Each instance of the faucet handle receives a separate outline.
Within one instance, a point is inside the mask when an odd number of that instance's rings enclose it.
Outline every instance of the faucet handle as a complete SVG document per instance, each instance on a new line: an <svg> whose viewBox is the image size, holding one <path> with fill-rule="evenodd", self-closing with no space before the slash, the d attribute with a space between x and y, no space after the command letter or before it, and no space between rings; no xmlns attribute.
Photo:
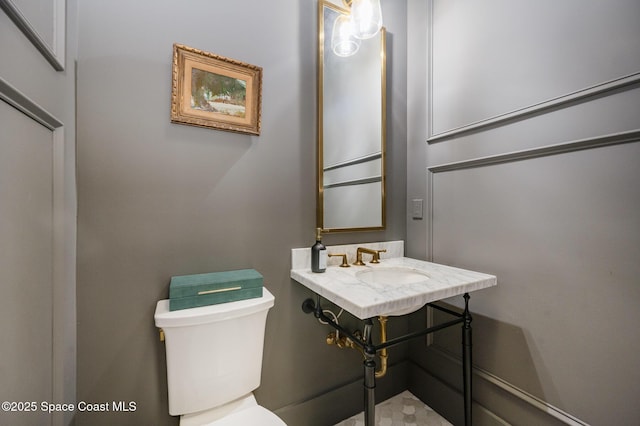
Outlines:
<svg viewBox="0 0 640 426"><path fill-rule="evenodd" d="M364 247L358 247L356 252L357 252L355 265L361 266L365 265L362 259L362 253L366 253L372 255L372 259L370 263L377 264L375 263L380 263L379 260L380 253L386 252L386 249L379 250L375 250Z"/></svg>
<svg viewBox="0 0 640 426"><path fill-rule="evenodd" d="M346 254L339 254L329 253L328 256L331 257L338 256L342 257L342 262L340 266L341 267L348 267L350 266L348 263Z"/></svg>
<svg viewBox="0 0 640 426"><path fill-rule="evenodd" d="M373 258L370 263L374 263L375 264L379 263L380 253L384 253L388 250L384 249L381 249L383 250L374 250L375 254L374 253Z"/></svg>

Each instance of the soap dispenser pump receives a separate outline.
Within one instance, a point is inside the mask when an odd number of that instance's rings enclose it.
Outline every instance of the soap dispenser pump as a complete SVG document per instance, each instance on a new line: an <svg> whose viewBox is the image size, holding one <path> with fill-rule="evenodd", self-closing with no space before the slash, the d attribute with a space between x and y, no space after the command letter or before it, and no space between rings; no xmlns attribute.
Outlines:
<svg viewBox="0 0 640 426"><path fill-rule="evenodd" d="M316 228L316 240L315 244L311 248L311 266L312 272L319 273L325 272L327 263L327 252L326 248L321 241L322 237L321 232L321 228Z"/></svg>

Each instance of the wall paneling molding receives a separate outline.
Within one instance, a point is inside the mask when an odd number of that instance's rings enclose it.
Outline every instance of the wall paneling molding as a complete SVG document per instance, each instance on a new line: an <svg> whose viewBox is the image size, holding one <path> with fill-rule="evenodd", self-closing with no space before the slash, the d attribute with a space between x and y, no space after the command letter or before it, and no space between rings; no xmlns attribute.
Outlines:
<svg viewBox="0 0 640 426"><path fill-rule="evenodd" d="M13 0L0 0L0 7L24 34L29 40L51 65L57 71L63 71L65 62L65 30L66 26L65 22L66 4L66 0L52 0L52 23L53 31L52 38L50 42L45 39L42 34L42 29L38 29L18 6Z"/></svg>
<svg viewBox="0 0 640 426"><path fill-rule="evenodd" d="M529 149L431 166L427 168L427 186L429 190L428 202L429 222L428 247L431 261L434 261L433 257L434 249L433 233L434 203L434 178L435 174L497 165L580 151L590 149L630 143L640 142L640 128L630 131L604 135L571 141ZM473 366L474 378L491 384L512 396L547 414L561 421L566 424L579 426L587 424L572 415L525 391L499 377L481 368ZM445 349L439 347L430 339L427 343L430 351L435 351L440 356L444 357L446 362L451 364L451 370L455 372L460 360Z"/></svg>
<svg viewBox="0 0 640 426"><path fill-rule="evenodd" d="M427 168L427 187L429 191L428 204L429 218L428 251L430 255L430 260L433 261L433 213L434 199L433 176L438 173L490 166L519 161L595 148L628 143L640 142L640 128L630 131L617 133L576 140L534 148L495 155L482 157L449 163L431 166Z"/></svg>
<svg viewBox="0 0 640 426"><path fill-rule="evenodd" d="M75 247L75 235L68 240L69 229L75 229L75 212L70 212L68 205L71 195L66 192L65 172L67 167L64 124L59 120L27 96L0 77L0 99L30 118L36 123L51 131L52 155L52 175L53 207L52 276L52 330L53 334L52 363L52 393L54 401L68 401L65 388L71 366L67 365L69 342L75 339L75 335L70 337L68 324L69 298L69 282L75 282L74 273L75 261L69 262L68 257ZM64 413L53 413L53 425L61 425L65 423Z"/></svg>
<svg viewBox="0 0 640 426"><path fill-rule="evenodd" d="M0 78L0 99L6 102L40 124L50 130L54 130L63 126L63 123L56 118L43 108L29 98L24 94L1 77Z"/></svg>
<svg viewBox="0 0 640 426"><path fill-rule="evenodd" d="M485 119L474 122L436 134L432 134L427 140L429 144L443 141L451 138L508 124L517 121L525 120L534 116L565 108L600 97L611 95L622 90L627 90L640 85L640 72L638 72L604 82L576 91L565 94L557 97ZM432 79L433 71L429 71L429 81L430 93L433 86ZM430 111L434 110L432 95L429 99ZM429 120L432 124L433 119L430 115Z"/></svg>

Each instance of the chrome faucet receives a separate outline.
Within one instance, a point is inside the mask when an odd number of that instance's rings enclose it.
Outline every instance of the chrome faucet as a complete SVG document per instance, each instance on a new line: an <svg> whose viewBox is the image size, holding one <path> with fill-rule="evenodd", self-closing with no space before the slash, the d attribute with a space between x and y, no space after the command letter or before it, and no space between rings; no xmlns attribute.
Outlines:
<svg viewBox="0 0 640 426"><path fill-rule="evenodd" d="M363 247L358 247L356 255L356 261L353 265L362 266L366 264L362 260L362 254L364 253L371 254L373 257L370 263L376 264L379 263L380 253L386 252L386 249L379 250L375 250Z"/></svg>

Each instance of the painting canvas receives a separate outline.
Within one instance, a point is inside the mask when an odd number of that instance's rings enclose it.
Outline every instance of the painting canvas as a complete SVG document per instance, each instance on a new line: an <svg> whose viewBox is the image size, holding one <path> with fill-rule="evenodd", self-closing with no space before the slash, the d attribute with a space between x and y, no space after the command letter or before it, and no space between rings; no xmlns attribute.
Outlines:
<svg viewBox="0 0 640 426"><path fill-rule="evenodd" d="M171 118L173 122L232 131L260 135L261 95L261 68L217 55L176 44L174 48L173 79Z"/></svg>
<svg viewBox="0 0 640 426"><path fill-rule="evenodd" d="M246 88L247 84L246 80L230 77L205 71L194 67L192 68L191 87L191 108L204 111L208 111L238 117L245 117L246 99Z"/></svg>

